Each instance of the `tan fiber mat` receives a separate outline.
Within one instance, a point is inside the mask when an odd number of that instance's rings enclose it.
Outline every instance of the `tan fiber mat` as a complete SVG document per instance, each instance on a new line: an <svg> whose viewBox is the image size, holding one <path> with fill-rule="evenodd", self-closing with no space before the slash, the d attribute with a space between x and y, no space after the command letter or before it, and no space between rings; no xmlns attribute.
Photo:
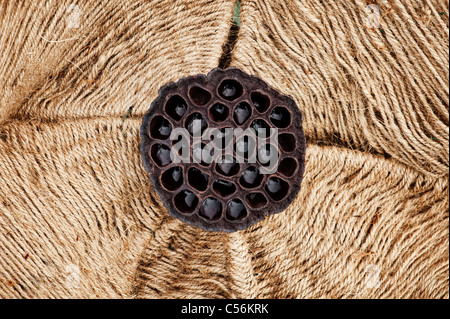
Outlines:
<svg viewBox="0 0 450 319"><path fill-rule="evenodd" d="M448 1L412 1L406 0L378 1L380 13L380 28L370 28L367 1L286 1L282 0L268 1L248 0L242 8L242 27L233 58L233 65L260 76L276 88L292 95L305 114L305 134L309 142L328 145L334 144L392 157L425 174L440 176L448 175L449 155L449 114L448 107L449 91L448 84L449 80Z"/></svg>
<svg viewBox="0 0 450 319"><path fill-rule="evenodd" d="M236 42L227 44L235 1L169 1L93 1L2 1L0 11L0 298L449 298L449 234L448 1L376 1L380 12L379 27L367 27L366 1L242 1L241 26ZM258 76L282 92L293 96L304 115L304 128L308 143L305 175L299 195L286 211L269 217L246 230L229 234L206 232L171 218L154 191L141 162L139 128L144 114L161 85L189 74L206 73L223 61L223 46L233 48L230 64Z"/></svg>
<svg viewBox="0 0 450 319"><path fill-rule="evenodd" d="M226 42L234 1L169 1L54 1L24 1L19 5L12 1L4 1L0 7L0 87L2 91L0 98L0 122L6 116L53 120L60 119L100 116L122 115L133 105L135 115L143 115L156 95L159 87L168 82L190 74L204 73L217 66L222 52L222 45Z"/></svg>

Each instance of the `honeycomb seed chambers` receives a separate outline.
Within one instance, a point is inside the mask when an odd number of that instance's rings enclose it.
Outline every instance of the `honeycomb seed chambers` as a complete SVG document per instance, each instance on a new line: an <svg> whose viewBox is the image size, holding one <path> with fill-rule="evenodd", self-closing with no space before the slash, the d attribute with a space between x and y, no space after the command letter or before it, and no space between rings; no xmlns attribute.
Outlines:
<svg viewBox="0 0 450 319"><path fill-rule="evenodd" d="M171 82L162 87L143 120L141 128L141 150L144 166L149 173L154 187L170 214L185 222L205 230L230 232L247 228L268 215L279 213L288 207L299 192L305 167L305 140L302 127L302 115L292 98L279 93L257 77L249 75L236 68L214 69L209 74L186 77L175 83ZM182 147L177 147L187 141Z"/></svg>

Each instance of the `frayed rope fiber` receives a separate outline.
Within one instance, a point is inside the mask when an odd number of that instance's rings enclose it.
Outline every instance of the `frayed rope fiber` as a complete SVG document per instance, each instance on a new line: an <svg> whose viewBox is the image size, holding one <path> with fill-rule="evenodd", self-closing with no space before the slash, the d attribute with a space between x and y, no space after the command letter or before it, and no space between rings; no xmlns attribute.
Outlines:
<svg viewBox="0 0 450 319"><path fill-rule="evenodd" d="M449 56L448 1L436 0L411 1L407 0L390 0L376 1L377 5L372 4L373 11L367 9L368 1L292 1L259 1L249 0L242 9L241 18L242 26L233 57L233 64L250 73L256 74L273 86L293 96L305 115L304 129L308 141L322 145L339 145L393 158L425 174L432 176L448 176L449 158Z"/></svg>
<svg viewBox="0 0 450 319"><path fill-rule="evenodd" d="M141 161L139 129L146 111L162 85L188 75L206 73L219 64L231 25L235 1L171 1L2 1L0 12L0 298L449 298L449 267L448 96L448 13L448 1L376 1L381 13L380 27L366 27L366 1L241 1L241 28L231 56L231 64L260 77L281 92L292 95L304 114L304 127L307 138L306 167L301 191L286 211L269 217L243 231L228 234L203 231L170 216L155 193Z"/></svg>

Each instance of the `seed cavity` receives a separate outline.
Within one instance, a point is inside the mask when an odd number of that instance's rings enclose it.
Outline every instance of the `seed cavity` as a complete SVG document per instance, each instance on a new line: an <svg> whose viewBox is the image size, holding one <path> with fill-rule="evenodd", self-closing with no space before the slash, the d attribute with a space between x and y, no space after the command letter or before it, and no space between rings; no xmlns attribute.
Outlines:
<svg viewBox="0 0 450 319"><path fill-rule="evenodd" d="M289 187L288 183L281 179L276 177L270 177L265 187L268 194L273 200L278 201L279 201L286 197L287 193L288 193Z"/></svg>
<svg viewBox="0 0 450 319"><path fill-rule="evenodd" d="M260 113L264 113L270 106L270 100L268 96L263 94L259 92L252 92L251 95L251 100L254 106L257 110Z"/></svg>
<svg viewBox="0 0 450 319"><path fill-rule="evenodd" d="M186 122L186 128L191 135L196 136L201 136L208 126L208 125L204 117L199 113L192 113L188 118Z"/></svg>
<svg viewBox="0 0 450 319"><path fill-rule="evenodd" d="M174 202L175 206L178 210L180 212L184 214L189 214L193 212L197 206L199 201L197 196L195 194L188 190L184 190L180 192L174 197Z"/></svg>
<svg viewBox="0 0 450 319"><path fill-rule="evenodd" d="M276 107L272 112L270 116L270 119L273 124L279 128L285 128L289 126L291 121L291 117L290 113L286 108L282 107Z"/></svg>
<svg viewBox="0 0 450 319"><path fill-rule="evenodd" d="M232 182L221 180L219 179L213 183L213 190L220 196L224 198L227 197L232 194L236 191L236 187Z"/></svg>
<svg viewBox="0 0 450 319"><path fill-rule="evenodd" d="M206 90L205 89L198 86L194 86L190 88L189 93L189 97L193 103L199 106L203 106L207 104L211 99L212 98L211 93Z"/></svg>
<svg viewBox="0 0 450 319"><path fill-rule="evenodd" d="M245 206L240 199L233 199L228 203L227 207L226 218L231 221L240 220L246 217L247 215L247 211L245 207Z"/></svg>
<svg viewBox="0 0 450 319"><path fill-rule="evenodd" d="M218 123L220 123L224 121L228 118L229 112L229 108L226 106L220 103L216 103L211 107L209 112L210 118L214 121Z"/></svg>
<svg viewBox="0 0 450 319"><path fill-rule="evenodd" d="M165 109L166 114L167 114L173 119L178 122L183 116L186 112L187 108L187 104L185 100L179 95L175 95L171 97L170 97L166 104Z"/></svg>
<svg viewBox="0 0 450 319"><path fill-rule="evenodd" d="M287 177L291 177L295 172L297 168L297 163L295 159L291 158L287 157L289 158L284 158L284 159L280 161L278 168L278 172Z"/></svg>
<svg viewBox="0 0 450 319"><path fill-rule="evenodd" d="M193 167L189 169L188 174L188 181L190 185L199 191L205 191L207 188L209 180L209 175L205 173L194 167Z"/></svg>
<svg viewBox="0 0 450 319"><path fill-rule="evenodd" d="M263 177L260 173L260 172L256 167L252 166L248 168L247 168L242 174L239 181L240 185L245 188L253 188L258 187L261 183Z"/></svg>
<svg viewBox="0 0 450 319"><path fill-rule="evenodd" d="M247 102L243 102L239 104L238 104L235 109L234 112L234 121L235 121L237 125L241 125L245 123L250 117L252 112L251 113L251 109L248 103Z"/></svg>
<svg viewBox="0 0 450 319"><path fill-rule="evenodd" d="M183 171L182 167L173 167L163 172L161 176L161 182L164 187L169 191L173 191L179 188L183 183Z"/></svg>
<svg viewBox="0 0 450 319"><path fill-rule="evenodd" d="M249 205L252 208L256 209L260 209L265 206L266 206L268 202L266 198L263 194L258 192L259 193L251 193L246 196L246 201Z"/></svg>
<svg viewBox="0 0 450 319"><path fill-rule="evenodd" d="M163 167L169 165L172 161L170 157L171 151L169 147L165 145L161 144L154 144L151 149L151 157L156 164L161 167Z"/></svg>
<svg viewBox="0 0 450 319"><path fill-rule="evenodd" d="M150 133L152 137L156 139L165 140L169 138L172 131L172 126L168 120L161 116L156 116L151 120L150 127Z"/></svg>
<svg viewBox="0 0 450 319"><path fill-rule="evenodd" d="M219 89L219 95L223 98L227 100L232 101L238 98L242 95L243 91L243 89L242 85L238 82L234 80L225 80L220 84Z"/></svg>
<svg viewBox="0 0 450 319"><path fill-rule="evenodd" d="M296 148L296 141L295 136L289 133L283 133L278 136L278 142L282 150L286 152L291 152L295 150Z"/></svg>
<svg viewBox="0 0 450 319"><path fill-rule="evenodd" d="M235 158L231 158L226 156L222 156L224 157L221 157L216 165L217 172L223 175L227 176L231 176L235 175L239 172L240 168L240 167L239 163L237 163Z"/></svg>
<svg viewBox="0 0 450 319"><path fill-rule="evenodd" d="M203 202L200 209L199 215L205 218L206 219L211 221L219 219L221 217L222 209L222 204L216 199L212 197L207 197Z"/></svg>

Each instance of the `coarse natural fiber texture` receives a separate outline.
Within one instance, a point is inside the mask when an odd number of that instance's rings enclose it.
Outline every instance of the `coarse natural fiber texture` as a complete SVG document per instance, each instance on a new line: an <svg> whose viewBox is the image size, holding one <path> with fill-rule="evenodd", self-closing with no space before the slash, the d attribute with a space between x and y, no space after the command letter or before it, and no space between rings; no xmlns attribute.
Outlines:
<svg viewBox="0 0 450 319"><path fill-rule="evenodd" d="M4 1L0 5L0 208L0 298L449 298L448 76L448 3L444 1L378 1L383 14L382 31L363 28L366 2L360 1L242 1L241 30L232 57L232 63L270 83L282 92L292 95L305 115L304 125L308 143L305 175L299 195L286 211L269 217L246 230L230 234L206 232L171 218L154 191L141 161L139 130L142 118L161 85L189 74L206 73L218 64L229 32L234 1L191 0L193 1L75 1L81 13L80 28L66 29L77 20L66 20L67 2Z"/></svg>
<svg viewBox="0 0 450 319"><path fill-rule="evenodd" d="M0 122L8 117L23 119L50 120L102 116L122 116L134 105L133 114L144 115L155 96L160 86L168 82L190 74L205 73L217 66L228 33L233 5L232 0L210 1L206 0L174 1L103 1L95 0L69 1L52 0L48 1L3 1L0 7L0 88L2 92L0 99Z"/></svg>
<svg viewBox="0 0 450 319"><path fill-rule="evenodd" d="M425 174L433 176L448 176L449 158L449 34L448 25L449 2L444 0L391 0L369 1L377 4L381 15L380 28L369 28L368 21L372 14L366 11L368 0L346 1L286 0L265 1L250 0L243 3L241 16L242 26L233 57L233 64L250 73L256 74L276 88L292 95L305 115L305 135L310 142L325 145L338 145L392 157Z"/></svg>
<svg viewBox="0 0 450 319"><path fill-rule="evenodd" d="M277 298L292 297L444 297L448 292L448 195L448 182L445 178L431 179L391 160L369 154L333 147L310 146L307 150L307 168L303 186L295 202L283 213L269 217L245 231L229 234L205 232L169 216L151 187L147 174L142 166L139 150L139 118L126 120L123 129L121 120L101 119L66 121L61 124L10 124L2 128L0 148L0 183L4 186L0 206L1 296L6 297L156 297L194 298L199 297ZM368 289L365 285L371 265L379 266L380 288ZM80 287L74 290L66 281L73 264L80 267Z"/></svg>

